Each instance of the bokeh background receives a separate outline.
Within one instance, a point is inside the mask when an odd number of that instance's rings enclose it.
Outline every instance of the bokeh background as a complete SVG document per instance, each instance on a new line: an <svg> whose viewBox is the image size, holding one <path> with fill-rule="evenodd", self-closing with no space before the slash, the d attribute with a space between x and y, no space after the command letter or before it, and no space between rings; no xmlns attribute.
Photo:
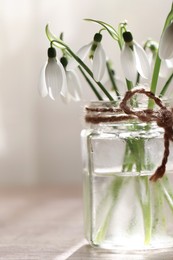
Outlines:
<svg viewBox="0 0 173 260"><path fill-rule="evenodd" d="M65 37L65 41L71 46L74 51L78 50L80 46L90 42L94 33L98 31L98 25L83 21L83 18L91 18L103 20L115 26L126 18L129 24L129 28L133 33L135 39L141 44L148 37L158 40L163 26L165 17L169 10L172 0L157 1L159 0L143 0L139 1L135 0L128 1L116 0L87 0L87 1L75 0L0 0L0 185L25 185L58 184L62 183L73 184L81 182L82 170L80 143L80 132L82 128L82 120L83 104L90 99L94 99L93 95L88 89L87 85L83 80L83 93L84 101L77 103L72 103L65 105L59 97L53 102L49 98L41 99L37 91L38 80L41 67L45 62L47 58L46 53L49 43L45 35L44 29L46 24L49 23L52 31L58 35L63 31ZM108 35L104 32L104 39L103 43L108 55L116 64L117 71L121 73L119 58L119 51L116 43L112 41Z"/></svg>

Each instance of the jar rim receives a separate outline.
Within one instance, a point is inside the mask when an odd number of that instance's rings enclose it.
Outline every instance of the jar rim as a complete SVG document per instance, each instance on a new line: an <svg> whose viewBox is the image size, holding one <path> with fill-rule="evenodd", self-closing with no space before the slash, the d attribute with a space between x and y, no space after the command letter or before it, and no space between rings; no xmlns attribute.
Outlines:
<svg viewBox="0 0 173 260"><path fill-rule="evenodd" d="M118 96L120 97L114 100L92 100L88 102L86 106L96 106L96 105L100 106L102 105L106 107L106 106L108 107L117 105L121 102L124 97L125 96ZM163 96L164 97L159 97L165 106L166 104L168 105L172 105L173 107L173 97L169 97ZM137 99L137 100L140 105L144 104L148 104L148 102L149 98L145 96L141 97L143 98Z"/></svg>
<svg viewBox="0 0 173 260"><path fill-rule="evenodd" d="M113 123L117 122L137 119L135 113L143 113L147 118L147 114L148 112L151 116L151 113L158 113L160 107L156 104L153 109L149 109L148 106L149 97L143 96L145 97L139 100L133 100L132 104L130 99L129 101L128 99L128 105L130 108L131 106L134 113L126 113L120 106L122 99L113 100L113 101L104 100L90 101L85 107L85 121L88 123L92 123L96 124L103 123ZM161 98L161 101L164 107L171 107L170 103L173 104L173 99L171 98L163 97L165 98ZM151 121L153 121L152 118Z"/></svg>

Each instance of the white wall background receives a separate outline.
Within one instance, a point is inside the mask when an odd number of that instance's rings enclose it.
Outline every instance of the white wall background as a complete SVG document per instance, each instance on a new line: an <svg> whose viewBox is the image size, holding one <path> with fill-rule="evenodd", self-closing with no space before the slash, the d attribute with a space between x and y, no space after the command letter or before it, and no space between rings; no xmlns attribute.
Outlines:
<svg viewBox="0 0 173 260"><path fill-rule="evenodd" d="M64 105L59 97L55 102L48 99L41 99L37 92L37 85L40 69L46 60L46 52L49 45L44 32L45 25L49 22L53 31L58 34L64 30L66 40L75 51L82 45L89 42L99 27L95 24L91 24L82 20L84 18L93 18L103 20L116 26L122 20L127 19L136 41L141 42L149 37L158 40L166 15L168 12L172 1L144 0L139 1L135 0L128 1L116 0L87 0L87 1L75 0L0 0L0 184L11 185L24 185L45 183L76 182L80 182L82 168L80 152L80 137L81 125L82 103L71 103L68 105ZM104 41L108 51L108 55L118 64L119 71L119 56L118 49L106 34ZM93 99L93 97L87 89L87 85L83 83L84 95Z"/></svg>

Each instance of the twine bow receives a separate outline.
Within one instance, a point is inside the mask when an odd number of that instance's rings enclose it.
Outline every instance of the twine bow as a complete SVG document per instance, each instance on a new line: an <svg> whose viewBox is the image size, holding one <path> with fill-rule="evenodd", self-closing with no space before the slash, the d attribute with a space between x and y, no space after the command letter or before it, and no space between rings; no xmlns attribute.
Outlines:
<svg viewBox="0 0 173 260"><path fill-rule="evenodd" d="M167 107L162 104L161 100L157 97L151 92L141 88L142 89L136 89L129 91L127 91L123 99L120 104L120 108L128 115L132 115L136 117L143 122L149 122L156 121L158 126L163 128L164 130L164 152L162 161L161 165L157 168L155 172L150 178L150 180L155 182L160 178L162 178L165 172L166 168L166 164L168 160L169 153L169 149L170 141L173 141L173 109L171 109L171 111L167 109ZM131 109L128 105L127 107L127 101L134 95L138 93L139 94L144 94L155 101L155 103L161 108L157 111L152 110L154 109L147 109L139 111L135 111Z"/></svg>
<svg viewBox="0 0 173 260"><path fill-rule="evenodd" d="M165 172L169 154L169 149L170 141L173 141L173 108L170 110L165 106L162 103L161 99L155 96L153 93L142 88L138 88L128 91L127 91L123 99L120 104L120 108L108 107L102 107L104 108L97 107L91 108L93 107L86 107L87 112L96 112L95 116L89 113L85 117L86 122L91 122L89 123L97 124L107 122L111 123L114 122L118 122L131 119L137 118L143 122L149 123L155 121L160 128L161 126L164 130L164 151L162 160L161 165L157 168L155 172L150 178L150 180L156 182L160 178L162 178ZM127 105L127 101L132 98L136 94L143 94L154 100L154 102L161 108L157 111L152 110L154 109L133 110ZM111 116L102 116L102 112L111 112ZM124 115L120 114L121 115L115 115L116 112L122 112L126 113Z"/></svg>

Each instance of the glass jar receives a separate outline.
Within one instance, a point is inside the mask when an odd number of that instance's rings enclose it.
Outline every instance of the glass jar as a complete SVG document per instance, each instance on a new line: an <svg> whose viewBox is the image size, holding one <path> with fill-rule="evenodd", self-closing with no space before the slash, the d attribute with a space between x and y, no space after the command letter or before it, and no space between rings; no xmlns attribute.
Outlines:
<svg viewBox="0 0 173 260"><path fill-rule="evenodd" d="M155 122L145 123L135 118L131 118L117 108L117 102L99 102L91 102L86 108L86 113L85 118L87 122L86 127L81 133L82 141L84 193L84 216L85 234L86 238L93 247L121 250L167 249L173 246L173 147L170 143L170 153L166 167L166 171L163 177L154 182L150 180L157 167L161 164L164 151L164 129L158 126Z"/></svg>

